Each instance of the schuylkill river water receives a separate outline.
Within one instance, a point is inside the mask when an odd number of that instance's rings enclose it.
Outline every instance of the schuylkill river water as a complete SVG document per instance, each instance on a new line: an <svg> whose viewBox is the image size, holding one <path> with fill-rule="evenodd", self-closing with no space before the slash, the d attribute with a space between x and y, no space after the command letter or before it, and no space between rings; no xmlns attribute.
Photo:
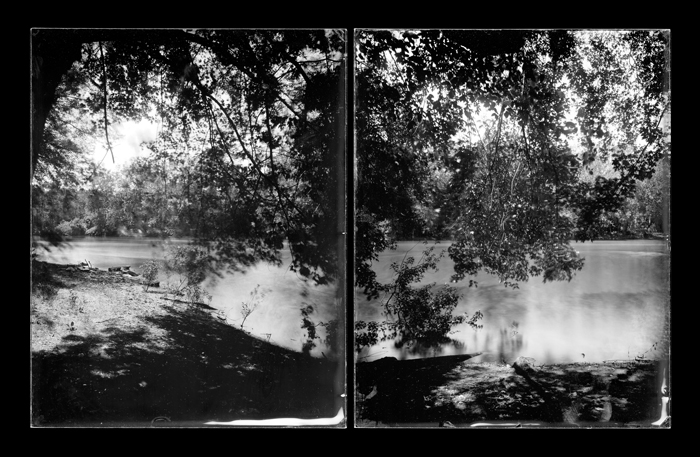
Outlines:
<svg viewBox="0 0 700 457"><path fill-rule="evenodd" d="M400 359L483 352L475 361L512 361L519 355L535 358L540 363L583 361L588 362L660 355L651 348L662 339L664 321L670 298L669 255L664 241L631 240L573 243L574 248L586 259L584 268L569 282L543 283L540 278L533 278L516 289L506 288L490 275L479 274L477 288L468 288L468 280L454 284L462 296L455 313L481 311L483 328L475 330L465 325L457 328L451 336L455 342L436 349L413 347L395 348L393 342L384 342L358 353L358 360L368 361L390 355ZM284 250L282 268L260 263L245 273L227 274L223 278L205 283L207 289L213 296L211 306L228 312L230 323L240 327L242 302L247 301L256 285L269 290L257 309L246 320L244 329L280 345L299 351L304 340L305 330L301 328L301 306L314 306L313 321L326 321L334 316L335 290L334 286L315 286L288 270L289 252ZM138 273L141 265L150 259L163 259L165 246L186 241L137 238L80 238L72 241L64 248L41 254L40 259L60 263L78 263L86 259L99 268L128 265ZM406 254L418 258L425 246L415 242L400 242L397 250L384 252L374 267L380 282L391 281L391 261L400 262ZM354 298L356 320L382 319L379 301L367 301L358 289ZM452 261L445 255L437 272L426 274L423 283L449 284L452 272ZM328 354L328 348L318 343L312 355ZM436 251L449 248L449 242L436 245Z"/></svg>
<svg viewBox="0 0 700 457"><path fill-rule="evenodd" d="M384 342L358 353L358 359L369 361L390 355L399 359L485 352L473 361L512 361L519 356L533 357L539 363L578 362L600 362L606 360L634 358L638 356L657 357L662 355L652 349L655 343L661 341L665 316L670 298L669 256L665 242L648 240L627 240L623 241L600 241L571 244L585 259L585 266L571 281L543 283L541 278L532 278L517 289L506 288L493 276L481 274L476 277L478 288L468 287L468 279L455 284L462 296L455 313L481 311L483 328L477 331L466 325L457 327L451 336L455 342L436 349L414 347L397 349L392 342ZM388 282L393 272L390 268L392 261L400 262L406 253L418 259L425 245L414 242L400 242L397 250L384 252L374 267L380 282ZM355 300L355 318L359 320L381 320L380 305L376 300L368 302L358 289ZM453 269L451 260L445 255L436 273L426 274L423 283L449 284ZM447 242L436 245L436 251L450 247Z"/></svg>
<svg viewBox="0 0 700 457"><path fill-rule="evenodd" d="M204 282L204 288L212 295L211 306L226 312L230 324L240 328L242 303L251 301L251 292L259 285L258 291L267 291L258 306L245 321L244 329L259 337L299 352L305 339L306 330L302 329L302 315L300 309L308 304L314 308L311 318L314 322L325 321L334 318L336 288L332 286L315 286L312 281L304 281L295 273L288 270L290 255L288 250L282 250L282 266L278 267L263 263L247 269L245 273L225 274L220 278L212 278ZM86 237L72 240L62 248L54 248L49 252L38 251L40 260L64 264L76 264L88 259L94 267L104 269L114 266L129 265L133 271L140 273L142 265L151 259L164 260L167 246L188 244L186 240L118 237L114 238ZM330 356L329 349L315 339L317 346L310 353L315 356L321 356L321 351ZM324 328L320 328L318 333L325 338ZM161 274L161 282L166 281L166 276Z"/></svg>

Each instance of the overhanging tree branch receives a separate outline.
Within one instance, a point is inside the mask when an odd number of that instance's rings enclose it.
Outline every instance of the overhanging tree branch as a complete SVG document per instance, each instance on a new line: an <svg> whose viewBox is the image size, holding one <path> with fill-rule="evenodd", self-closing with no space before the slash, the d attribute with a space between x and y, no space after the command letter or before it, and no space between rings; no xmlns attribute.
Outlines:
<svg viewBox="0 0 700 457"><path fill-rule="evenodd" d="M104 99L103 104L104 126L104 130L108 149L112 157L113 163L115 163L114 155L109 138L108 128L107 107L108 98L107 81L107 75L106 62L103 51L102 42L99 43L100 54L103 66L103 91Z"/></svg>
<svg viewBox="0 0 700 457"><path fill-rule="evenodd" d="M204 87L198 79L194 81L203 94L209 99L216 104L227 119L239 142L244 153L260 176L272 186L276 191L281 209L283 210L284 216L287 223L287 229L291 234L291 220L282 201L283 197L290 206L296 210L303 217L305 217L304 212L282 192L276 180L272 180L267 174L263 172L256 160L247 148L232 118L218 99L212 95L208 89ZM293 258L295 258L294 254L289 248Z"/></svg>

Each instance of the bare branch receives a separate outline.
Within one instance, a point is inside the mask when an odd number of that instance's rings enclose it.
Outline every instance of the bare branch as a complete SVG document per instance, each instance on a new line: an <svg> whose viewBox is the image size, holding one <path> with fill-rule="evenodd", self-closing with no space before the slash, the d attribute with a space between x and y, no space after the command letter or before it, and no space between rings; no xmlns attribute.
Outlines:
<svg viewBox="0 0 700 457"><path fill-rule="evenodd" d="M103 67L103 88L104 100L103 104L104 124L104 129L108 150L110 151L112 158L114 164L115 162L114 155L109 138L108 129L107 106L108 99L107 82L107 76L106 63L103 51L102 42L100 42L99 46Z"/></svg>

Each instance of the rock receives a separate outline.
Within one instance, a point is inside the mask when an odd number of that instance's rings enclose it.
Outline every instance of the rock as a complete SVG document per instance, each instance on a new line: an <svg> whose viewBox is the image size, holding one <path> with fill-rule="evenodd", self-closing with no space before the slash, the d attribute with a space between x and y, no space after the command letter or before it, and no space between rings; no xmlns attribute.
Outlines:
<svg viewBox="0 0 700 457"><path fill-rule="evenodd" d="M535 359L531 357L529 357L519 356L514 363L518 364L523 369L536 371L535 363Z"/></svg>
<svg viewBox="0 0 700 457"><path fill-rule="evenodd" d="M372 391L363 399L367 400L371 399L376 396L378 392L377 387L378 386L374 385Z"/></svg>
<svg viewBox="0 0 700 457"><path fill-rule="evenodd" d="M604 404L601 415L600 416L599 421L604 422L609 422L612 415L612 405L610 401L606 401Z"/></svg>

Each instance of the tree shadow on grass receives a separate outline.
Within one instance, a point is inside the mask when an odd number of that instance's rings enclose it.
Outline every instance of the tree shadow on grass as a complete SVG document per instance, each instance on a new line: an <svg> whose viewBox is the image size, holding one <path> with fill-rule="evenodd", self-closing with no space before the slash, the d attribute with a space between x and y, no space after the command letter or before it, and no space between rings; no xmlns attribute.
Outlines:
<svg viewBox="0 0 700 457"><path fill-rule="evenodd" d="M50 298L56 295L58 289L67 287L64 281L60 278L56 276L54 266L45 262L32 260L31 265L31 269L32 273L31 278L31 289L32 293L37 293L45 298Z"/></svg>
<svg viewBox="0 0 700 457"><path fill-rule="evenodd" d="M383 424L419 424L436 426L444 421L465 424L481 421L533 421L555 427L647 425L658 417L660 408L656 380L657 364L651 361L643 363L632 361L616 365L604 364L580 364L574 363L540 367L536 369L492 364L477 364L465 361L463 356L448 356L429 359L400 361L390 358L357 365L358 397L357 408L359 420L367 422L367 426Z"/></svg>
<svg viewBox="0 0 700 457"><path fill-rule="evenodd" d="M32 353L32 392L33 420L35 424L54 425L124 424L149 422L161 416L173 421L199 422L282 417L318 418L334 416L337 412L338 393L334 392L337 364L326 360L314 359L254 338L242 331L218 321L207 313L190 308L170 307L168 315L144 317L139 325L128 329L111 327L87 336L68 335L54 351Z"/></svg>

